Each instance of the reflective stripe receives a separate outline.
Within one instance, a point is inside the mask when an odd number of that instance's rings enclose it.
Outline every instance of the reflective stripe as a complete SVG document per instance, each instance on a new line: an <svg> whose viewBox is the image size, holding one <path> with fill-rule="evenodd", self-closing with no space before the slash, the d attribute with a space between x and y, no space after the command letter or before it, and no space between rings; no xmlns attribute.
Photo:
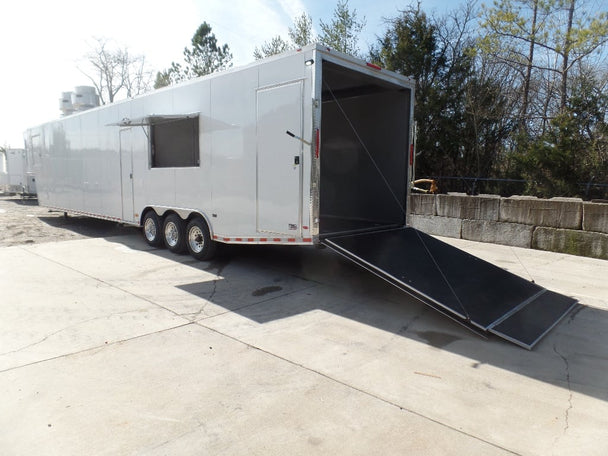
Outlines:
<svg viewBox="0 0 608 456"><path fill-rule="evenodd" d="M220 242L243 243L243 244L248 243L256 244L272 242L272 243L289 244L293 244L300 243L307 244L312 243L313 239L309 237L307 238L297 238L293 237L287 238L254 238L230 237L219 235L213 235L213 239Z"/></svg>

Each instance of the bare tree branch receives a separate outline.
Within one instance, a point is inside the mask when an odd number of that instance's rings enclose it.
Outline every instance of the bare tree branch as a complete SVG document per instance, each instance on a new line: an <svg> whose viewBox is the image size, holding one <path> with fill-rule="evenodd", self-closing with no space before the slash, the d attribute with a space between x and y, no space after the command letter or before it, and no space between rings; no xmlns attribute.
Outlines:
<svg viewBox="0 0 608 456"><path fill-rule="evenodd" d="M92 83L99 95L101 104L113 103L119 96L132 97L150 90L153 73L147 67L144 55L131 55L127 48L114 45L108 39L97 37L91 46L91 50L84 56L85 68L78 68Z"/></svg>

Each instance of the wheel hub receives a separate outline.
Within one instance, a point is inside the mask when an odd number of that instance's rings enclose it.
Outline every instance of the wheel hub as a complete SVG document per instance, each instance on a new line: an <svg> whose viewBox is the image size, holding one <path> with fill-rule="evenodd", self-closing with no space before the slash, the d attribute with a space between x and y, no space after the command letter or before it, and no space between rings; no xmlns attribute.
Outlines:
<svg viewBox="0 0 608 456"><path fill-rule="evenodd" d="M177 226L173 223L168 223L166 226L165 231L165 235L167 242L170 247L174 247L178 243L179 239L179 235Z"/></svg>
<svg viewBox="0 0 608 456"><path fill-rule="evenodd" d="M196 253L200 253L204 247L204 241L203 234L200 228L195 226L191 228L188 234L188 239L189 245L192 251Z"/></svg>
<svg viewBox="0 0 608 456"><path fill-rule="evenodd" d="M157 229L156 225L153 220L148 218L145 222L144 227L144 231L146 238L150 241L154 241L157 235Z"/></svg>

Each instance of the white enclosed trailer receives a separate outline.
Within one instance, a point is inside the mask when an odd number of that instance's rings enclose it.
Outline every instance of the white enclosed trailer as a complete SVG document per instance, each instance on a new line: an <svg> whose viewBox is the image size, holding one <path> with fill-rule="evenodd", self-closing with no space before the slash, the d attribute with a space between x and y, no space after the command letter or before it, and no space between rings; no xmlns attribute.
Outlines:
<svg viewBox="0 0 608 456"><path fill-rule="evenodd" d="M6 157L7 153L6 149L0 148L0 192L8 192L8 186L9 178L8 180L7 162Z"/></svg>
<svg viewBox="0 0 608 456"><path fill-rule="evenodd" d="M17 193L23 196L36 196L36 182L35 175L33 171L34 166L32 153L30 149L5 149L3 154L4 168L1 176L2 190L9 193Z"/></svg>
<svg viewBox="0 0 608 456"><path fill-rule="evenodd" d="M318 46L310 47L150 93L139 97L69 116L26 131L26 142L39 158L38 187L40 204L56 209L137 225L149 223L146 237L152 244L160 242L161 224L145 215L154 213L160 219L174 213L185 222L198 218L206 224L214 241L229 243L315 244L323 233L355 230L372 227L404 225L414 86L412 80ZM339 109L349 110L349 119L369 150L363 152ZM392 184L387 189L381 175L371 169L376 164ZM375 164L362 155L367 152L374 156Z"/></svg>
<svg viewBox="0 0 608 456"><path fill-rule="evenodd" d="M196 259L210 259L217 243L307 245L324 244L478 333L492 332L529 349L576 304L573 299L557 295L407 226L408 178L411 174L414 80L315 44L242 67L170 87L133 99L75 114L26 131L26 144L36 158L39 203L50 208L142 226L147 243L157 246L164 244L175 253L187 249ZM544 320L534 317L540 309Z"/></svg>

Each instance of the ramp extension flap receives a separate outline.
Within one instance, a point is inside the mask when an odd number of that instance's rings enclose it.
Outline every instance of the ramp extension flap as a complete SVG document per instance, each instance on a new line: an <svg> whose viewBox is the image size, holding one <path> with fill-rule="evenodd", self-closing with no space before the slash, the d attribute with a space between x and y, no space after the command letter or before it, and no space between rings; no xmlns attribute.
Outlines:
<svg viewBox="0 0 608 456"><path fill-rule="evenodd" d="M329 247L392 284L478 333L492 333L529 350L577 304L575 299L553 292L412 228L407 228L326 238L322 242Z"/></svg>

